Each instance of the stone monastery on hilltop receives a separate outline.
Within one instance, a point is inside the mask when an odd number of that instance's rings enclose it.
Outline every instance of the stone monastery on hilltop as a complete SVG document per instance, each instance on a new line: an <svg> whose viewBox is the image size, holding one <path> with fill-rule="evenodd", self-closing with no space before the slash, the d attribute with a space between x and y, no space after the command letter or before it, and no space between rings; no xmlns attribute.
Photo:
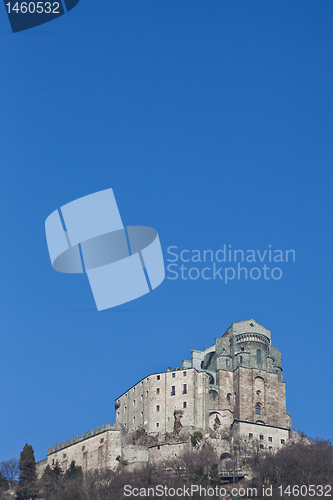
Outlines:
<svg viewBox="0 0 333 500"><path fill-rule="evenodd" d="M38 471L40 475L47 464L51 466L58 462L64 471L68 468L72 460L85 471L104 468L115 469L123 462L132 467L157 462L163 463L178 456L192 448L191 438L196 431L201 439L210 444L223 459L231 456L234 442L241 439L248 443L257 443L259 449L270 451L277 450L296 435L292 430L292 419L286 411L286 398L280 351L271 345L271 332L252 319L231 324L222 337L216 338L214 345L201 351L193 350L191 360L183 360L181 368L148 375L119 397L115 403L115 424L107 424L56 445L48 449L48 458L38 463Z"/></svg>

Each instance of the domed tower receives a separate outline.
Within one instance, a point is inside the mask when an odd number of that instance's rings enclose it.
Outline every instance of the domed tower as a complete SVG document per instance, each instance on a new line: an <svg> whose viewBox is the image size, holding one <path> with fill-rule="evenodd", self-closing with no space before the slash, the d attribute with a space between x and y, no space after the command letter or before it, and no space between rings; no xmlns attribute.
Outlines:
<svg viewBox="0 0 333 500"><path fill-rule="evenodd" d="M254 320L250 319L232 324L223 336L215 339L215 345L206 348L202 351L192 350L192 361L183 360L183 368L194 368L199 372L207 372L207 393L209 397L209 429L215 431L219 428L219 432L228 428L242 428L242 432L248 432L249 436L254 435L253 429L263 425L269 427L275 428L277 432L287 432L291 427L291 417L286 411L286 402L285 385L283 381L281 352L271 345L271 331ZM274 439L270 434L267 439ZM283 435L281 443L286 439Z"/></svg>
<svg viewBox="0 0 333 500"><path fill-rule="evenodd" d="M234 371L239 366L267 371L278 375L278 380L282 382L281 352L271 345L271 331L267 329L252 319L234 323L221 338L216 339L215 345L216 361L216 368Z"/></svg>
<svg viewBox="0 0 333 500"><path fill-rule="evenodd" d="M233 419L283 428L287 428L287 420L285 390L285 385L282 378L281 352L271 345L271 332L252 319L244 321L233 323L224 335L215 341L216 370L216 381L219 388L219 405L221 410L229 410L233 415Z"/></svg>

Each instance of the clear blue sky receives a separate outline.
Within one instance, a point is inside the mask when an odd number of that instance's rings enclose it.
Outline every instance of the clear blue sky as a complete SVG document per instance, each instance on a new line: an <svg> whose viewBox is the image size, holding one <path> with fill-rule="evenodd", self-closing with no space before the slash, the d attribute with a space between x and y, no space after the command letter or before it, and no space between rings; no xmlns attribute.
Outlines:
<svg viewBox="0 0 333 500"><path fill-rule="evenodd" d="M314 437L332 438L332 252L333 68L332 0L209 0L129 0L123 1L82 0L70 13L44 26L12 35L4 6L0 12L1 121L0 125L2 260L0 379L0 460L18 456L26 441L34 447L37 460L46 457L47 447L114 419L114 399L145 375L179 365L193 350L207 347L235 321L252 318L272 330L273 345L282 351L288 410L293 417L294 427ZM51 267L45 240L44 221L53 210L77 198L112 186L124 224L153 226L159 233L164 254L171 244L181 249L221 249L224 244L243 249L295 249L297 262L283 265L282 280L234 280L226 285L219 280L167 280L152 293L113 310L97 313L86 277L56 273Z"/></svg>

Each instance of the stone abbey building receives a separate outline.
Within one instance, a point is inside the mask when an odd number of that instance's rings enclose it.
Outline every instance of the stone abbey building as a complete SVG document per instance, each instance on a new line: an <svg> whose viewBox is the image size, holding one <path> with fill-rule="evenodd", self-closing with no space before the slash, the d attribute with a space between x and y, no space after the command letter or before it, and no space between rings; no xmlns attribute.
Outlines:
<svg viewBox="0 0 333 500"><path fill-rule="evenodd" d="M268 451L277 450L296 435L292 431L292 420L286 409L286 395L282 369L281 352L271 345L271 332L253 319L234 323L221 337L215 339L214 345L201 351L192 350L191 360L183 360L181 368L148 375L119 397L115 403L115 423L97 428L49 448L47 458L37 465L40 474L47 463L51 466L58 462L64 471L73 460L86 471L101 468L116 469L121 461L133 466L172 459L191 448L191 436L198 431L204 440L210 443L221 457L231 456L234 442L241 439L248 443L257 442L258 448Z"/></svg>

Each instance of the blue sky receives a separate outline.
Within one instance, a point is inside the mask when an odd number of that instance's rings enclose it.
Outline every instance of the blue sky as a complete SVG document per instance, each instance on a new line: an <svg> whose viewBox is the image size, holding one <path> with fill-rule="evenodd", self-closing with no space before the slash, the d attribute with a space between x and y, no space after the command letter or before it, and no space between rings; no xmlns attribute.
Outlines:
<svg viewBox="0 0 333 500"><path fill-rule="evenodd" d="M332 439L332 344L331 321L332 285L332 103L333 73L332 2L259 0L123 1L81 0L77 7L61 18L26 32L11 34L5 8L0 12L1 121L0 125L2 257L0 380L0 460L19 455L26 441L34 447L37 460L46 457L47 447L114 419L114 399L145 375L177 366L190 355L190 350L207 347L235 321L252 318L271 330L273 345L282 351L288 410L293 417L294 427L312 435ZM48 215L62 205L80 197L112 186L125 225L148 225L158 230L165 258L170 245L183 249L219 250L224 244L243 249L295 249L296 263L282 263L283 277L279 280L234 280L226 284L220 280L167 280L151 294L114 309L97 313L86 276L56 274L50 264L43 226Z"/></svg>

